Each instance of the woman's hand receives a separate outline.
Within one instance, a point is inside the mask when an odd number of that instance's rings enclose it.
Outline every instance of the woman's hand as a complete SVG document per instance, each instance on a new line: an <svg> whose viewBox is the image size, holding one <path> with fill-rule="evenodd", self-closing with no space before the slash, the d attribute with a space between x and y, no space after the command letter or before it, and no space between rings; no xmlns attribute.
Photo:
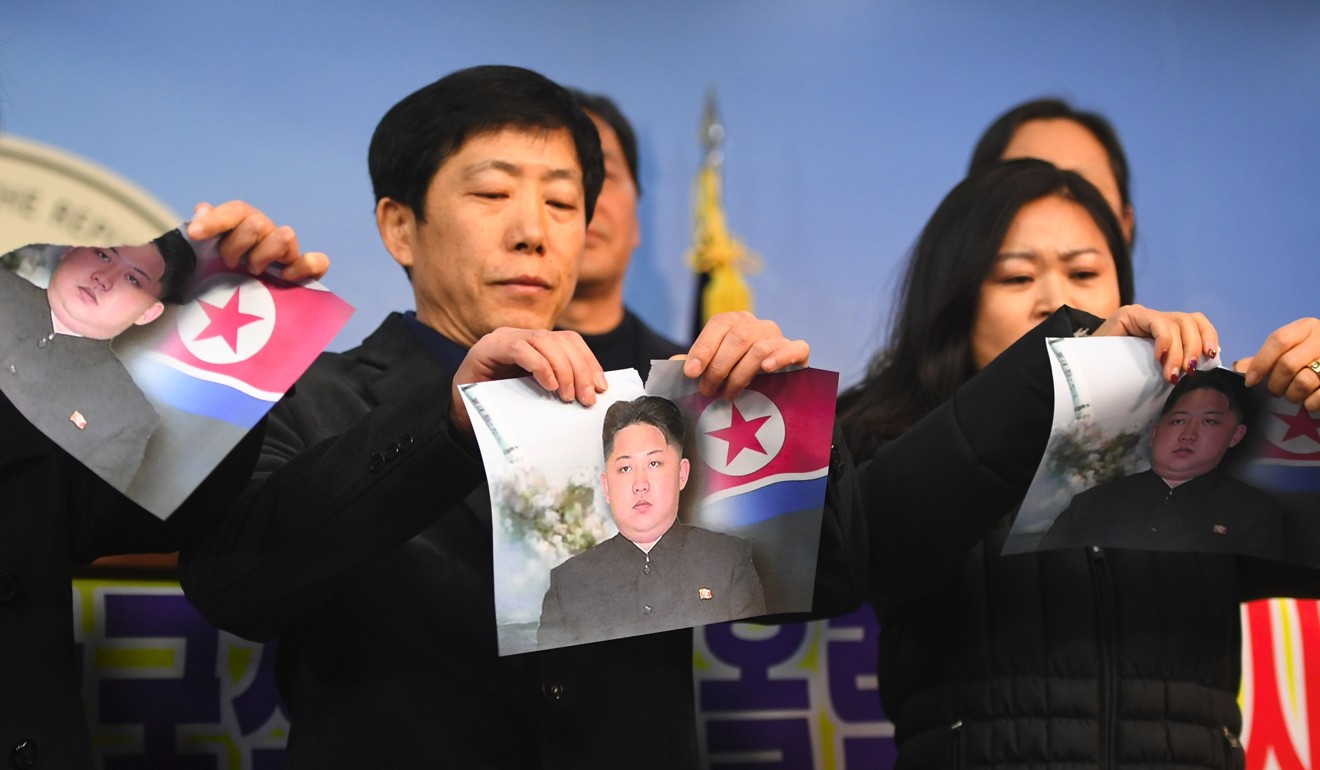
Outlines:
<svg viewBox="0 0 1320 770"><path fill-rule="evenodd" d="M1263 381L1274 395L1283 397L1293 403L1303 404L1307 411L1314 412L1320 411L1320 318L1301 318L1273 332L1254 356L1236 361L1233 366L1235 370L1245 372L1247 385L1252 386Z"/></svg>
<svg viewBox="0 0 1320 770"><path fill-rule="evenodd" d="M1195 371L1199 361L1217 357L1219 352L1219 339L1216 329L1202 313L1163 312L1152 310L1139 305L1123 306L1112 315L1094 332L1093 336L1126 336L1150 338L1155 341L1155 357L1162 367L1164 379L1175 384L1184 373Z"/></svg>

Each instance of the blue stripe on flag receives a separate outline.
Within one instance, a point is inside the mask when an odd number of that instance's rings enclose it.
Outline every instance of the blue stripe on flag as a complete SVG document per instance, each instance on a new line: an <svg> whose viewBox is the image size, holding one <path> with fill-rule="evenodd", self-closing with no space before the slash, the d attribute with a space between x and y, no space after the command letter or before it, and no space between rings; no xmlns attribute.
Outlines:
<svg viewBox="0 0 1320 770"><path fill-rule="evenodd" d="M1303 492L1320 491L1320 464L1296 465L1280 465L1264 463L1258 463L1247 467L1245 480L1256 486L1281 492Z"/></svg>
<svg viewBox="0 0 1320 770"><path fill-rule="evenodd" d="M827 482L827 477L823 477L801 481L784 481L742 494L726 498L702 508L700 525L721 530L732 529L759 523L787 513L808 509L819 508L823 505Z"/></svg>
<svg viewBox="0 0 1320 770"><path fill-rule="evenodd" d="M137 356L133 361L131 373L135 381L149 396L183 411L224 421L246 429L253 427L275 403L247 395L227 386L198 379L143 356Z"/></svg>

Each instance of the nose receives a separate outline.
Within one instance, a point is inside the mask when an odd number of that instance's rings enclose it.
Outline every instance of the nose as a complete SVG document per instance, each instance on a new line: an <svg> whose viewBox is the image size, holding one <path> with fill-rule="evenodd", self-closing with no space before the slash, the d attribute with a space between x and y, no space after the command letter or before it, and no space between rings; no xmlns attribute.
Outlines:
<svg viewBox="0 0 1320 770"><path fill-rule="evenodd" d="M92 280L98 289L102 291L107 291L113 287L115 278L113 268L107 267L94 271L91 275Z"/></svg>
<svg viewBox="0 0 1320 770"><path fill-rule="evenodd" d="M1036 283L1036 314L1042 319L1051 315L1060 307L1068 301L1063 290L1061 279L1051 271L1039 277Z"/></svg>
<svg viewBox="0 0 1320 770"><path fill-rule="evenodd" d="M1187 423L1183 425L1178 438L1182 441L1195 441L1198 435L1195 423L1189 420Z"/></svg>
<svg viewBox="0 0 1320 770"><path fill-rule="evenodd" d="M649 491L649 477L647 471L639 467L635 472L633 480L633 488L634 492L644 492Z"/></svg>
<svg viewBox="0 0 1320 770"><path fill-rule="evenodd" d="M544 256L546 252L546 215L545 206L538 195L522 195L518 205L510 207L511 217L506 233L507 247L512 251L539 256Z"/></svg>

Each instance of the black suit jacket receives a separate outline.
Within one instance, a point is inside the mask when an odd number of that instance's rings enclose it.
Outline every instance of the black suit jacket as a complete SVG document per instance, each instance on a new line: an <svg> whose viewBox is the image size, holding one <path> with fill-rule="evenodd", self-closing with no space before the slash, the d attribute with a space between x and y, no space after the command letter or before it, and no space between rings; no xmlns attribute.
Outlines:
<svg viewBox="0 0 1320 770"><path fill-rule="evenodd" d="M1040 549L1081 546L1242 554L1268 559L1279 559L1283 556L1285 515L1281 504L1264 492L1217 471L1194 478L1172 488L1153 471L1148 470L1097 485L1076 495L1041 541Z"/></svg>
<svg viewBox="0 0 1320 770"><path fill-rule="evenodd" d="M619 534L569 559L551 571L549 588L544 596L537 643L545 649L584 641L596 641L764 615L766 604L761 582L754 565L752 544L744 539L676 522L647 553Z"/></svg>

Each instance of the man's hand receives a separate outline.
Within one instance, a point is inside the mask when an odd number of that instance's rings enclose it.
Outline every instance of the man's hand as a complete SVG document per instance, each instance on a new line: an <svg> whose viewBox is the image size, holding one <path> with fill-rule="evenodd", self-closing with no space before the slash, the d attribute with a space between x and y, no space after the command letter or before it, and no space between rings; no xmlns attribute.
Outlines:
<svg viewBox="0 0 1320 770"><path fill-rule="evenodd" d="M703 395L710 396L722 392L726 398L733 399L744 390L755 376L795 365L807 365L811 347L803 340L790 340L783 336L779 327L772 321L757 318L748 311L721 313L713 316L703 329L687 355L683 370L687 378L700 378L699 389Z"/></svg>
<svg viewBox="0 0 1320 770"><path fill-rule="evenodd" d="M1162 365L1164 378L1175 384L1183 374L1194 371L1200 358L1215 358L1220 350L1217 331L1202 313L1160 312L1136 304L1122 307L1111 316L1095 331L1093 336L1128 336L1154 339L1155 358Z"/></svg>
<svg viewBox="0 0 1320 770"><path fill-rule="evenodd" d="M295 232L288 226L277 226L262 212L242 201L230 201L214 208L205 202L196 205L193 218L188 227L188 236L196 241L222 235L218 246L220 256L229 268L234 269L246 258L248 270L253 276L262 273L273 263L285 265L281 273L284 280L295 281L321 278L329 268L329 259L325 254L317 252L300 253Z"/></svg>
<svg viewBox="0 0 1320 770"><path fill-rule="evenodd" d="M594 405L598 393L608 389L602 368L579 334L575 332L500 328L482 337L469 351L454 376L451 396L450 419L454 426L465 433L472 434L471 422L458 388L463 384L521 377L530 374L541 387L554 392L566 403L575 400L586 406Z"/></svg>
<svg viewBox="0 0 1320 770"><path fill-rule="evenodd" d="M1302 404L1310 412L1320 411L1320 373L1314 370L1310 364L1320 359L1320 318L1301 318L1273 332L1254 356L1234 362L1234 369L1245 372L1248 387L1264 380L1271 392L1292 402Z"/></svg>

